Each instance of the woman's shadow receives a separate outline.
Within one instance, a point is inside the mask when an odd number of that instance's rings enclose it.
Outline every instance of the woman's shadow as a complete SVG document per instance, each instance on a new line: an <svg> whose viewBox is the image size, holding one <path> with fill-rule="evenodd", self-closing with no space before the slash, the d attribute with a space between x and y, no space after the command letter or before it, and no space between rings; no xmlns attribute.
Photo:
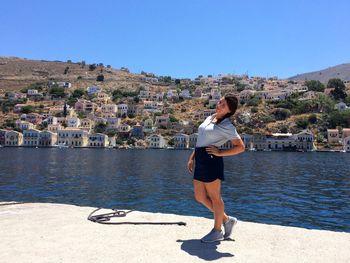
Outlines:
<svg viewBox="0 0 350 263"><path fill-rule="evenodd" d="M202 259L209 261L211 261L219 259L223 257L234 257L234 255L230 253L222 253L218 251L217 250L217 246L221 243L218 241L219 242L209 243L204 243L197 239L192 239L188 240L177 240L177 242L182 242L181 249L189 254L193 256L196 256Z"/></svg>

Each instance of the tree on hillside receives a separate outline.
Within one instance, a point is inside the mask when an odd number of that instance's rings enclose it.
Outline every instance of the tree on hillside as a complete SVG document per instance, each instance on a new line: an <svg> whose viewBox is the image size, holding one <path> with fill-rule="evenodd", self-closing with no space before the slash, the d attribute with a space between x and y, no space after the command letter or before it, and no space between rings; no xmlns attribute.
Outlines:
<svg viewBox="0 0 350 263"><path fill-rule="evenodd" d="M58 97L62 98L66 96L65 91L65 89L63 88L58 87L54 87L49 90L49 94L56 98L60 98Z"/></svg>
<svg viewBox="0 0 350 263"><path fill-rule="evenodd" d="M93 71L97 68L96 64L90 64L89 66L89 70L92 71Z"/></svg>
<svg viewBox="0 0 350 263"><path fill-rule="evenodd" d="M104 76L105 75L101 74L97 76L96 81L100 81L100 82L104 81Z"/></svg>
<svg viewBox="0 0 350 263"><path fill-rule="evenodd" d="M335 128L338 126L345 127L349 127L350 125L350 111L348 108L347 110L341 111L334 111L329 114L329 118L330 128Z"/></svg>
<svg viewBox="0 0 350 263"><path fill-rule="evenodd" d="M64 74L67 74L69 70L69 67L67 66L64 71Z"/></svg>
<svg viewBox="0 0 350 263"><path fill-rule="evenodd" d="M305 85L307 86L309 91L324 92L325 88L324 84L317 80L307 80L309 81L305 81Z"/></svg>
<svg viewBox="0 0 350 263"><path fill-rule="evenodd" d="M71 96L74 98L80 98L87 93L85 92L87 91L85 91L81 89L78 89L74 90Z"/></svg>
<svg viewBox="0 0 350 263"><path fill-rule="evenodd" d="M303 129L306 129L309 123L308 119L304 117L301 117L295 120L297 121L295 122L297 126Z"/></svg>
<svg viewBox="0 0 350 263"><path fill-rule="evenodd" d="M328 81L327 88L331 88L335 89L331 91L331 95L332 95L334 99L338 100L339 99L344 99L348 96L347 95L345 91L345 85L343 81L341 79L333 78Z"/></svg>

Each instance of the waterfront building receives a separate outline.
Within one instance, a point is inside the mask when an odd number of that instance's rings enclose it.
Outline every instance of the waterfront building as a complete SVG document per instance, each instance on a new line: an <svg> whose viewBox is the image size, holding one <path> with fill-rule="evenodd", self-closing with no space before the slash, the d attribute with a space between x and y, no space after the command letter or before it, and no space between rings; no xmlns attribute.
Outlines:
<svg viewBox="0 0 350 263"><path fill-rule="evenodd" d="M189 136L185 134L179 133L173 137L174 143L174 148L177 149L187 149L189 145Z"/></svg>
<svg viewBox="0 0 350 263"><path fill-rule="evenodd" d="M327 133L328 143L333 144L338 144L339 142L339 133L338 129L327 129Z"/></svg>
<svg viewBox="0 0 350 263"><path fill-rule="evenodd" d="M166 145L165 140L162 135L154 134L153 134L149 136L148 139L149 144L149 148L165 148Z"/></svg>
<svg viewBox="0 0 350 263"><path fill-rule="evenodd" d="M23 146L30 147L35 147L39 145L39 137L40 131L36 129L31 129L27 130L24 130L23 133Z"/></svg>
<svg viewBox="0 0 350 263"><path fill-rule="evenodd" d="M266 148L263 150L286 151L291 151L296 149L296 143L295 139L291 133L277 133L270 135L266 135Z"/></svg>
<svg viewBox="0 0 350 263"><path fill-rule="evenodd" d="M109 144L108 136L104 134L100 133L96 133L94 134L90 134L88 137L88 146L91 147L107 147Z"/></svg>
<svg viewBox="0 0 350 263"><path fill-rule="evenodd" d="M266 149L266 135L264 134L253 134L252 136L251 145L251 149L254 149L258 151L262 151Z"/></svg>
<svg viewBox="0 0 350 263"><path fill-rule="evenodd" d="M196 146L198 135L198 133L194 133L190 135L189 136L189 148L195 148Z"/></svg>
<svg viewBox="0 0 350 263"><path fill-rule="evenodd" d="M57 133L56 133L49 131L43 131L39 133L39 147L51 147L57 144Z"/></svg>
<svg viewBox="0 0 350 263"><path fill-rule="evenodd" d="M252 140L253 136L249 134L244 134L244 133L240 135L243 142L244 142L246 150L247 149L253 148L252 144Z"/></svg>
<svg viewBox="0 0 350 263"><path fill-rule="evenodd" d="M58 144L60 145L64 145L72 147L83 147L87 146L88 142L88 132L82 129L76 128L65 128L67 129L59 130L58 133Z"/></svg>
<svg viewBox="0 0 350 263"><path fill-rule="evenodd" d="M230 140L228 140L228 141L219 147L219 149L224 149L222 150L231 149L233 146Z"/></svg>
<svg viewBox="0 0 350 263"><path fill-rule="evenodd" d="M343 147L344 151L349 152L350 152L350 136L346 137L343 139Z"/></svg>
<svg viewBox="0 0 350 263"><path fill-rule="evenodd" d="M23 143L23 134L19 132L11 130L12 131L8 131L5 136L5 146L21 146Z"/></svg>
<svg viewBox="0 0 350 263"><path fill-rule="evenodd" d="M314 142L314 138L313 134L309 131L303 131L295 135L296 145L297 150L306 151L311 151L315 150Z"/></svg>
<svg viewBox="0 0 350 263"><path fill-rule="evenodd" d="M4 129L0 129L0 144L1 146L5 145L6 138L6 134L9 130Z"/></svg>

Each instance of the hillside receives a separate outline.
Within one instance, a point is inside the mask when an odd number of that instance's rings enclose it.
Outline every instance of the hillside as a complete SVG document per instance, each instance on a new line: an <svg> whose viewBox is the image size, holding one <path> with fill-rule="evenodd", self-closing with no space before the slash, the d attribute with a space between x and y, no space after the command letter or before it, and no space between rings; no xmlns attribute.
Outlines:
<svg viewBox="0 0 350 263"><path fill-rule="evenodd" d="M127 82L129 88L136 87L140 82L141 75L137 74L132 74L125 71L108 68L105 66L97 66L95 70L90 70L88 64L85 65L81 63L72 63L57 61L33 60L23 59L15 57L0 57L0 89L7 91L17 91L30 85L35 83L46 82L51 79L58 81L67 81L72 83L72 88L81 88L90 85L96 84L96 79L99 74L103 74L105 79L105 80L102 86L107 89L110 88L120 88L125 87Z"/></svg>
<svg viewBox="0 0 350 263"><path fill-rule="evenodd" d="M338 78L343 80L344 81L350 81L350 63L346 63L348 64L343 64L332 67L325 69L313 72L306 73L300 74L297 75L289 78L289 80L299 81L310 80L318 80L324 83L328 82L329 79L334 78Z"/></svg>

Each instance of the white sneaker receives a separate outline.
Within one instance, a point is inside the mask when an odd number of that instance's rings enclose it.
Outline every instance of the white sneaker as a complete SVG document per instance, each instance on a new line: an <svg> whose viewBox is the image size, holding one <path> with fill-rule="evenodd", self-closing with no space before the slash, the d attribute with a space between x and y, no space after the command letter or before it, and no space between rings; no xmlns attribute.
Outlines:
<svg viewBox="0 0 350 263"><path fill-rule="evenodd" d="M238 222L237 218L233 217L230 217L229 215L227 222L223 224L225 232L224 237L226 239L230 237L232 233L234 227L237 223Z"/></svg>
<svg viewBox="0 0 350 263"><path fill-rule="evenodd" d="M201 239L201 241L205 243L209 243L213 242L220 241L224 240L224 238L223 234L221 230L220 231L213 229L208 233L208 234Z"/></svg>

